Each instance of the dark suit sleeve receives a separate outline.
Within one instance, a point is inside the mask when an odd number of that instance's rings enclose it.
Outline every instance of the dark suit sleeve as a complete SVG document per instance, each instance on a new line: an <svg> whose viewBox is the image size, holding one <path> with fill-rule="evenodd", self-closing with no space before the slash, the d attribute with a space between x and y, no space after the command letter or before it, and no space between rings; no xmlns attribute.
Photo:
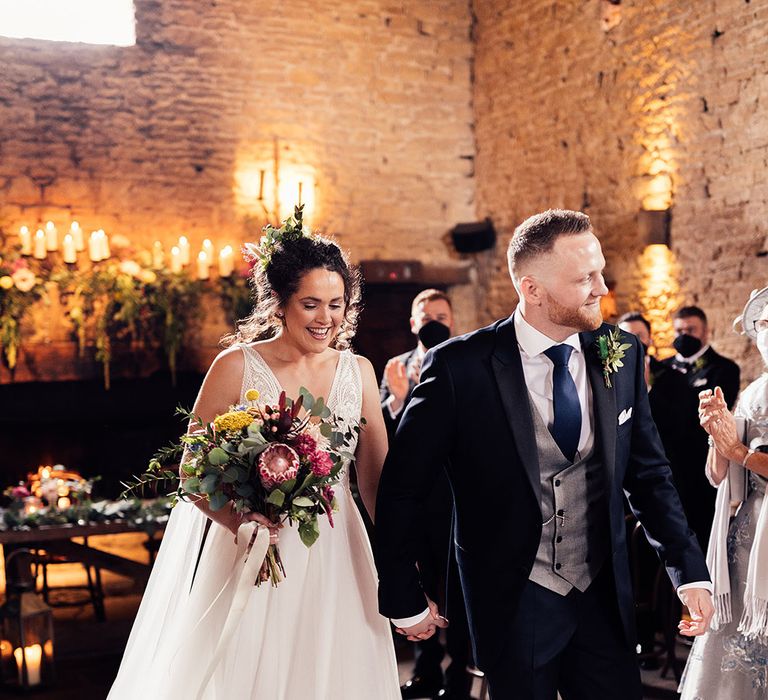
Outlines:
<svg viewBox="0 0 768 700"><path fill-rule="evenodd" d="M643 351L639 344L635 341L638 359L636 364L634 413L629 458L624 484L625 492L634 513L643 526L649 541L656 550L665 567L675 587L695 581L709 581L709 575L704 558L695 536L688 525L678 493L672 481L672 476L657 429L650 414L649 402L645 385Z"/></svg>
<svg viewBox="0 0 768 700"><path fill-rule="evenodd" d="M735 362L728 362L723 368L721 383L721 387L723 391L724 397L729 409L733 410L740 388L740 368Z"/></svg>
<svg viewBox="0 0 768 700"><path fill-rule="evenodd" d="M433 487L441 469L447 462L451 447L456 411L453 381L449 369L441 356L430 351L426 355L419 384L415 388L403 415L382 471L376 505L375 550L380 582L379 601L381 614L391 618L407 618L425 610L426 602L416 565L418 537L416 531L420 512Z"/></svg>

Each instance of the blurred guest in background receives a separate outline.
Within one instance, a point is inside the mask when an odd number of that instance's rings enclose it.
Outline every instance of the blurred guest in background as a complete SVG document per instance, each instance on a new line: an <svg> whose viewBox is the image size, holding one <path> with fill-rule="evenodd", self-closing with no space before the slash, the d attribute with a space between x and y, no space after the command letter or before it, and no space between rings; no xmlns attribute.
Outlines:
<svg viewBox="0 0 768 700"><path fill-rule="evenodd" d="M451 532L452 522L452 499L447 478L442 471L430 496L425 514L425 528L418 530L425 533L420 546L419 564L427 594L433 600L442 600L448 596L446 616L451 620L446 632L446 645L451 661L444 676L442 666L445 651L438 635L416 644L416 660L413 675L401 688L402 698L436 698L468 700L471 680L466 670L470 657L470 641L457 567L453 553ZM382 408L390 439L394 436L402 414L419 379L422 361L427 350L448 339L453 329L453 314L450 300L444 292L434 289L428 289L419 293L412 302L410 322L412 332L418 337L417 347L391 359L386 365L381 385Z"/></svg>
<svg viewBox="0 0 768 700"><path fill-rule="evenodd" d="M680 481L688 477L685 473L688 436L695 430L700 430L697 412L698 402L684 375L647 353L653 345L651 323L639 312L629 312L619 318L617 324L621 329L637 336L645 351L646 383L648 387L650 408L679 491L683 491ZM634 572L639 661L642 668L649 669L658 667L659 663L654 651L656 624L656 612L652 603L659 562L658 557L643 537L637 541L638 550L632 564L638 569ZM635 522L634 518L629 525L634 528Z"/></svg>
<svg viewBox="0 0 768 700"><path fill-rule="evenodd" d="M677 354L663 363L683 375L689 388L689 396L677 400L677 408L688 416L692 402L698 402L698 392L720 386L728 408L732 408L738 394L740 383L740 371L738 365L731 360L716 353L709 344L709 332L706 314L698 306L684 306L675 313L673 323L676 336L673 344ZM678 443L680 449L676 472L673 463L673 471L682 502L691 527L696 534L702 547L706 551L715 503L714 493L703 474L702 468L707 458L708 446L706 433L698 424L698 419L688 421Z"/></svg>

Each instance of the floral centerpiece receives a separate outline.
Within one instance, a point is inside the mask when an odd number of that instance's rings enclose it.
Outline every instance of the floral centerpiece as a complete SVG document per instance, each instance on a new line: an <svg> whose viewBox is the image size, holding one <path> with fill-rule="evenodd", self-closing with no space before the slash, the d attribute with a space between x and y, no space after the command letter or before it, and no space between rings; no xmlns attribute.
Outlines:
<svg viewBox="0 0 768 700"><path fill-rule="evenodd" d="M304 387L295 401L281 394L277 405L259 404L259 392L251 388L245 395L248 404L234 406L207 424L187 410L178 410L198 428L181 437L180 442L160 451L150 463L148 470L135 481L126 485L124 496L138 491L151 482L177 479L179 474L171 467L180 461L182 474L174 497L185 500L206 499L211 510L216 511L230 505L236 513L260 512L273 521L297 526L299 536L306 547L312 546L320 535L319 517L327 517L332 527L335 504L334 489L346 464L355 460L349 448L354 437L360 431L360 423L348 426L331 413L321 397L316 399ZM269 579L275 587L286 576L278 546L271 544L256 585Z"/></svg>

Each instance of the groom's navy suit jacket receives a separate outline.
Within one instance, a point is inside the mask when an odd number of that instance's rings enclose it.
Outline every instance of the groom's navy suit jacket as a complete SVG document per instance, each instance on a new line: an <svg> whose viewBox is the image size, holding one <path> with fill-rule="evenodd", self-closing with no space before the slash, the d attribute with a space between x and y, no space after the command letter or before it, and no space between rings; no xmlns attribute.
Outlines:
<svg viewBox="0 0 768 700"><path fill-rule="evenodd" d="M450 340L427 353L421 375L389 451L381 477L376 510L376 553L380 581L379 596L381 614L391 618L406 618L420 613L426 606L417 570L413 531L419 510L441 468L447 472L455 503L455 544L476 659L480 668L491 666L505 645L509 622L513 619L534 562L542 527L539 468L533 419L512 317L472 333ZM710 580L704 558L687 523L649 407L641 346L634 335L622 334L622 341L631 344L618 371L610 375L613 388L606 387L595 343L598 336L614 328L604 323L597 331L580 334L592 390L596 448L601 450L608 503L610 548L605 566L612 566L621 619L628 644L634 645L634 610L625 533L623 497L625 493L675 585Z"/></svg>

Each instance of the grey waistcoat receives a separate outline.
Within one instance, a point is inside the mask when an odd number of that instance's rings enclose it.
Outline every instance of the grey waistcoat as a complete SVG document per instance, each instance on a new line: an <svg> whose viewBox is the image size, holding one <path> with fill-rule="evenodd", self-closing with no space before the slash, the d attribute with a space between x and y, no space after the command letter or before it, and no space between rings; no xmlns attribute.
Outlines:
<svg viewBox="0 0 768 700"><path fill-rule="evenodd" d="M531 401L540 470L541 494L541 506L543 521L542 533L534 564L529 579L561 595L565 595L575 588L583 592L595 578L605 559L608 549L608 522L602 463L598 449L571 464L563 455L536 408Z"/></svg>

